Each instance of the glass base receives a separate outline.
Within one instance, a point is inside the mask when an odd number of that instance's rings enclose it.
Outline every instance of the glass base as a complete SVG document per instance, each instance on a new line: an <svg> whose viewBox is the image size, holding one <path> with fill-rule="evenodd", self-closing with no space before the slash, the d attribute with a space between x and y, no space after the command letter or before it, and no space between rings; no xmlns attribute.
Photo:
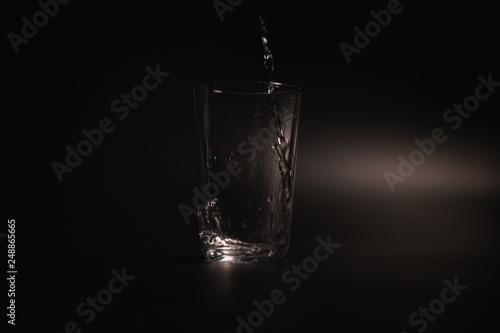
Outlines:
<svg viewBox="0 0 500 333"><path fill-rule="evenodd" d="M212 246L202 245L201 249L204 256L209 262L219 262L239 264L247 264L277 261L285 257L285 256L288 251L288 246L284 247L273 246L258 244L251 244L246 243L242 244L227 246Z"/></svg>

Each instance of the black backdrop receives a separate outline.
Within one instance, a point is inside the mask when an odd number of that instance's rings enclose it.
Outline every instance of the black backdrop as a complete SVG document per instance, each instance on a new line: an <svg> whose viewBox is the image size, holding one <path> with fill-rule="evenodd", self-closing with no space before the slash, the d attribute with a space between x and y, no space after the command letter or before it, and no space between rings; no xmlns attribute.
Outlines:
<svg viewBox="0 0 500 333"><path fill-rule="evenodd" d="M238 315L245 318L256 308L251 301L267 299L274 288L288 290L280 275L312 254L317 237L330 237L342 246L295 291L287 291L287 301L258 327L255 332L304 332L324 330L335 332L415 332L424 326L410 326L408 316L440 295L444 278L469 287L425 328L427 332L495 332L499 291L497 281L499 226L494 210L499 195L498 123L499 91L492 93L456 131L443 121L443 112L475 92L479 75L500 81L498 41L498 11L487 1L442 4L430 1L402 1L402 9L348 64L339 46L342 41L352 45L356 26L363 28L372 18L369 11L386 9L388 1L337 3L273 1L266 3L271 48L275 58L276 80L300 86L303 90L291 250L285 260L275 264L226 267L201 262L195 220L186 225L177 206L182 202L190 204L195 180L192 86L200 82L230 80L267 80L263 65L256 8L252 1L244 1L219 19L211 1L119 2L72 1L59 7L59 12L15 53L7 34L21 32L23 15L30 20L40 7L34 0L4 4L4 88L6 104L2 120L5 212L2 233L7 233L7 219L16 219L16 325L22 331L62 332L66 323L75 320L82 332L236 332ZM445 128L448 139L392 193L383 175L385 171L397 172L399 154L407 157L415 147L414 140L428 138L436 127ZM84 138L82 131L96 129L103 118L109 118L115 130L103 136L102 142L59 182L51 163L64 163L67 145L74 148ZM111 102L141 83L149 66L170 74L124 120L111 110ZM88 323L74 309L108 285L113 271L123 269L137 277ZM7 252L6 239L2 239L2 250Z"/></svg>

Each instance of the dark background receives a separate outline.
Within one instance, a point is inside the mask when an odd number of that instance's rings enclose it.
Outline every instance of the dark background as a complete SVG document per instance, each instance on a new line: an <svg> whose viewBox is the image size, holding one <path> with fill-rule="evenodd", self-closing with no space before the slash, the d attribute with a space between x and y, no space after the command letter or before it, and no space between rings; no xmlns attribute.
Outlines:
<svg viewBox="0 0 500 333"><path fill-rule="evenodd" d="M342 41L353 44L354 26L362 28L371 19L370 10L386 9L387 1L333 2L266 1L270 45L275 60L276 80L300 86L303 90L291 248L285 260L274 264L231 266L204 263L201 258L195 220L186 226L177 205L191 202L195 176L192 86L197 83L226 80L266 80L255 4L246 0L220 21L210 1L122 2L73 1L61 6L58 14L15 54L8 40L4 37L4 111L2 115L4 192L4 219L16 218L17 262L17 327L23 332L62 332L67 321L76 320L83 332L236 332L238 316L246 317L254 308L251 301L267 299L274 288L285 290L287 299L255 332L417 332L408 322L409 315L439 296L446 278L469 286L425 331L429 332L497 332L499 228L495 212L500 190L498 144L499 91L495 93L455 132L442 119L443 112L474 92L479 74L500 81L498 39L498 11L493 3L485 1L442 4L431 1L402 1L403 9L348 65L338 45ZM413 140L427 138L435 127L444 127L449 138L392 194L383 176L384 171L396 172L399 154L406 157L415 147ZM117 128L59 184L50 164L54 161L64 162L66 144L74 148L83 137L81 130L96 128L102 118L110 118ZM280 278L283 272L312 254L317 238L329 236L342 246L292 293ZM122 270L137 277L88 325L74 312L77 305L107 286L112 269ZM142 82L146 66L157 66L171 75L122 121L109 109L112 101ZM34 0L4 3L4 33L20 33L23 15L30 19L40 8Z"/></svg>

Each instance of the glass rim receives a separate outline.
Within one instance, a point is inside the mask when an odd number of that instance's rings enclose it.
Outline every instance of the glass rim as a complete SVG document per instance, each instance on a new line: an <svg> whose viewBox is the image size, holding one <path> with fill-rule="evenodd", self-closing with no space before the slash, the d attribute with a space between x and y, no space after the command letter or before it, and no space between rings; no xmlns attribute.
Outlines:
<svg viewBox="0 0 500 333"><path fill-rule="evenodd" d="M215 81L213 82L209 82L197 84L193 87L195 91L204 88L215 94L238 94L245 95L243 94L254 95L269 95L267 88L270 83L280 88L285 88L285 90L278 89L277 94L290 93L295 93L303 91L300 87L293 85L279 82L271 81ZM264 88L262 89L253 91L241 89L246 86L248 88L250 86Z"/></svg>

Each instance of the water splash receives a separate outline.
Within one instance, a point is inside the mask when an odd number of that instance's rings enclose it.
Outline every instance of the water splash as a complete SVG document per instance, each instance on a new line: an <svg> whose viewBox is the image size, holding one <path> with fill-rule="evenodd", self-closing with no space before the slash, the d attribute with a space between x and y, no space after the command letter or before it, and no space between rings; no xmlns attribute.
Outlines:
<svg viewBox="0 0 500 333"><path fill-rule="evenodd" d="M290 224L284 221L291 219L294 171L294 159L289 142L286 138L283 129L283 124L281 111L278 99L278 93L280 86L273 82L274 76L274 60L271 50L269 46L268 29L266 21L264 6L264 0L256 0L260 24L261 39L263 50L263 54L264 66L268 74L269 83L268 90L271 100L273 118L272 119L273 124L272 128L276 136L276 140L272 147L277 156L280 175L280 183L277 190L278 207L274 207L282 212L282 216L273 215L271 223L278 230L281 226ZM290 230L282 230L283 233L288 233ZM290 113L288 108L286 112ZM272 205L277 204L273 202ZM288 118L285 123L290 119Z"/></svg>
<svg viewBox="0 0 500 333"><path fill-rule="evenodd" d="M274 65L273 56L269 46L268 32L267 25L265 18L265 14L263 0L255 0L258 10L259 19L260 23L261 39L263 50L264 65L267 71L269 77L269 81L272 81L274 69Z"/></svg>
<svg viewBox="0 0 500 333"><path fill-rule="evenodd" d="M269 196L261 201L253 182L249 191L254 192L253 196L257 204L255 211L249 201L245 204L250 210L241 210L241 228L239 224L238 213L233 214L235 225L231 226L231 220L223 218L222 202L215 198L199 208L198 216L200 228L200 237L203 243L206 257L215 261L232 261L244 259L233 259L241 255L263 259L275 256L281 257L287 252L291 220L294 171L294 152L291 145L294 140L286 140L285 131L290 135L288 126L294 127L293 122L289 123L291 111L287 108L289 101L283 101L285 109L281 110L278 95L281 86L273 81L274 77L274 60L269 44L268 31L264 11L263 0L256 0L259 17L264 66L268 76L267 89L271 104L271 122L270 127L275 137L268 151L274 155L279 171L279 179L273 191L274 195ZM256 121L266 117L264 113L260 112L253 116ZM253 237L258 235L253 230L266 230L258 240ZM225 158L226 162L236 157L232 150ZM242 186L235 183L240 180L234 179L230 186ZM253 214L258 215L250 219L244 214ZM264 160L260 158L260 167L264 167ZM233 196L229 201L234 202L238 200ZM266 235L271 239L262 239ZM246 240L241 242L238 238ZM256 176L253 170L252 175ZM249 234L245 237L238 237Z"/></svg>

